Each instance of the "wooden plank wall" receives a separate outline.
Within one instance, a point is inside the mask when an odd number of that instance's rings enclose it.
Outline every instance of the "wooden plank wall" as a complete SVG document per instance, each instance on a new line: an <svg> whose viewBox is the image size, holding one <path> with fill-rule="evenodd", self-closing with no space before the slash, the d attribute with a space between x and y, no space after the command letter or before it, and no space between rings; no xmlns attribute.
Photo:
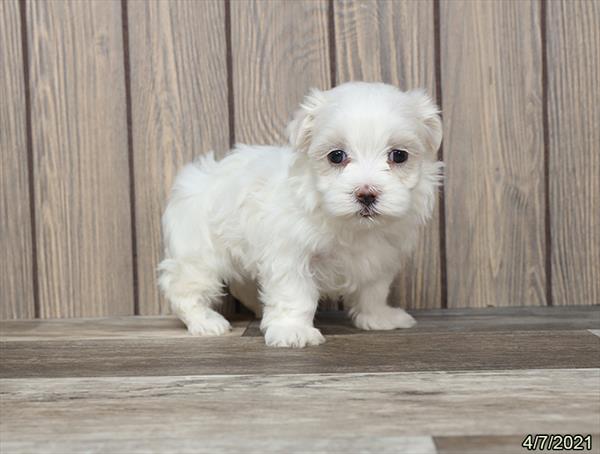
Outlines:
<svg viewBox="0 0 600 454"><path fill-rule="evenodd" d="M542 57L540 7L538 1L528 0L513 2L475 2L468 0L442 0L440 32L441 50L442 98L445 125L444 152L447 179L445 193L448 300L449 306L489 306L500 300L503 305L546 305L544 171Z"/></svg>
<svg viewBox="0 0 600 454"><path fill-rule="evenodd" d="M131 227L123 47L120 3L95 1L26 2L27 39L29 46L29 87L31 95L31 129L33 166L32 173L37 259L38 304L40 317L99 316L109 314L133 314Z"/></svg>
<svg viewBox="0 0 600 454"><path fill-rule="evenodd" d="M220 156L235 142L281 143L285 140L284 127L308 87L323 88L355 79L384 81L406 89L422 87L441 104L446 131L441 155L446 163L446 182L438 213L424 232L418 250L393 288L391 303L413 308L588 304L600 304L600 135L600 78L600 8L595 0L498 2L449 0L348 1L341 0L155 1L104 0L47 2L8 0L0 2L0 255L0 318L61 317L164 313L168 310L155 285L155 269L161 255L160 218L176 169L193 157L212 148Z"/></svg>
<svg viewBox="0 0 600 454"><path fill-rule="evenodd" d="M17 0L0 1L0 191L0 299L0 318L5 319L32 318L35 314L34 292L32 224L31 219L28 165L25 90L23 71L23 61L19 5Z"/></svg>
<svg viewBox="0 0 600 454"><path fill-rule="evenodd" d="M551 257L553 302L558 305L597 304L600 300L600 2L591 0L576 2L548 2L546 19L548 75L548 115L549 181L551 224Z"/></svg>

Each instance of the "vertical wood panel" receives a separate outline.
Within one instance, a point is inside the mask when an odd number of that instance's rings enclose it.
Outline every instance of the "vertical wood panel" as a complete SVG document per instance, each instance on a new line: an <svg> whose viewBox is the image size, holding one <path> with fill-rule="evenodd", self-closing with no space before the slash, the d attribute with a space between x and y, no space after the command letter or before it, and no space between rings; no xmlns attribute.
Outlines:
<svg viewBox="0 0 600 454"><path fill-rule="evenodd" d="M237 142L264 144L286 143L285 125L310 87L325 89L330 88L330 73L327 31L327 3L323 0L300 0L292 2L284 0L263 1L253 0L249 1L235 1L231 3L231 30L233 69L233 84L235 96L235 138Z"/></svg>
<svg viewBox="0 0 600 454"><path fill-rule="evenodd" d="M93 1L27 2L28 33L30 48L32 115L36 224L40 293L40 312L42 317L88 316L130 314L133 310L131 230L123 52L120 1Z"/></svg>
<svg viewBox="0 0 600 454"><path fill-rule="evenodd" d="M167 313L168 306L158 291L156 284L156 268L162 256L161 226L160 221L174 177L180 168L195 157L212 149L220 156L229 148L228 107L225 19L225 10L223 1L174 1L129 2L129 37L131 69L132 111L135 180L135 205L138 269L139 306L141 314Z"/></svg>
<svg viewBox="0 0 600 454"><path fill-rule="evenodd" d="M328 6L325 0L300 0L292 2L283 0L263 1L231 1L231 29L233 81L236 142L260 144L275 144L286 143L285 127L308 89L313 87L323 89L330 89L330 71L327 28L328 20ZM337 309L337 301L322 301L321 309Z"/></svg>
<svg viewBox="0 0 600 454"><path fill-rule="evenodd" d="M542 65L540 31L539 3L535 1L501 2L482 2L443 0L441 4L441 38L442 88L445 126L444 154L446 163L446 224L448 299L448 307L469 306L546 305L545 292L544 152L543 146Z"/></svg>
<svg viewBox="0 0 600 454"><path fill-rule="evenodd" d="M17 0L0 1L0 193L0 319L23 318L32 318L34 314L34 298L32 268L32 246L27 146L26 109L24 87L23 61L20 22L19 5Z"/></svg>
<svg viewBox="0 0 600 454"><path fill-rule="evenodd" d="M435 60L433 0L414 0L390 2L337 0L334 7L336 46L337 84L352 80L378 81L392 84L404 90L419 88L424 88L435 98ZM422 233L419 245L413 256L405 265L395 285L390 298L392 304L412 308L435 308L441 306L439 222L436 208L434 217Z"/></svg>
<svg viewBox="0 0 600 454"><path fill-rule="evenodd" d="M549 176L552 249L552 275L553 301L556 305L579 304L600 304L600 5L598 1L581 0L577 1L547 1L547 20L546 24L548 73Z"/></svg>

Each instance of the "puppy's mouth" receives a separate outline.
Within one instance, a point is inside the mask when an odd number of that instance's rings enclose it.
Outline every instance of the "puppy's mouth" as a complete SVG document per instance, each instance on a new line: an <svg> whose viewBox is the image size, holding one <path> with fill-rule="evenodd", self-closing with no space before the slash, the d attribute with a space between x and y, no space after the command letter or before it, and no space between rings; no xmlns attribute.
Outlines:
<svg viewBox="0 0 600 454"><path fill-rule="evenodd" d="M359 216L360 216L364 218L373 218L379 215L379 213L374 209L370 207L364 207L358 212Z"/></svg>

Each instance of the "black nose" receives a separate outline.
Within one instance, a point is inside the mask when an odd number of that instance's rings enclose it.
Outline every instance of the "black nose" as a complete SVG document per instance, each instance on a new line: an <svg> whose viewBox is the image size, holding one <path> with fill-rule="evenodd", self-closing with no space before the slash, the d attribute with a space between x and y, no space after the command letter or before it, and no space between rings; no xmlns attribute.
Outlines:
<svg viewBox="0 0 600 454"><path fill-rule="evenodd" d="M375 203L377 197L375 193L369 192L358 192L356 196L360 203L365 206L368 207Z"/></svg>

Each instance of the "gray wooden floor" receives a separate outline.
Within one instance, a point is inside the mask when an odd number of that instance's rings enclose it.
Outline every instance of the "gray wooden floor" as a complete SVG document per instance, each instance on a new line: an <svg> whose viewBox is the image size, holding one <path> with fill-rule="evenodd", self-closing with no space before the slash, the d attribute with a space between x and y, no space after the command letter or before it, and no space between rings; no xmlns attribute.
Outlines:
<svg viewBox="0 0 600 454"><path fill-rule="evenodd" d="M320 313L317 323L328 339L325 345L299 350L265 348L255 321L237 320L230 336L218 338L190 338L178 321L167 317L123 317L119 318L0 322L0 453L57 453L94 452L127 453L149 452L230 453L344 452L385 453L511 453L528 452L520 444L527 433L592 434L592 452L600 452L600 306L585 307L521 308L414 312L419 324L409 331L359 333L338 313Z"/></svg>

